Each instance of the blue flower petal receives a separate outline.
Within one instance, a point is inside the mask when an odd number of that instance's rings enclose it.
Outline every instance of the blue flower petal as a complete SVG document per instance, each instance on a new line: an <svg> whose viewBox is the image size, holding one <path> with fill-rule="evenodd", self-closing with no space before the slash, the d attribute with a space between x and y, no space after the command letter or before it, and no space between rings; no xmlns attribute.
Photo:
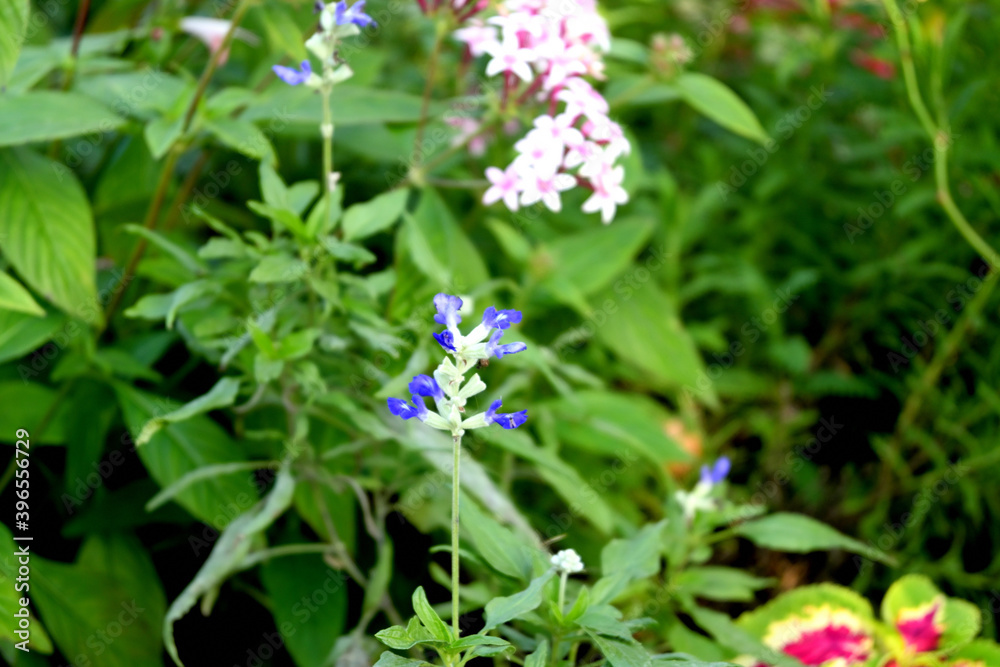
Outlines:
<svg viewBox="0 0 1000 667"><path fill-rule="evenodd" d="M498 399L492 402L485 415L485 421L490 424L496 423L506 430L517 428L527 422L527 410L523 410L513 413L502 414L495 412L502 406L502 401Z"/></svg>
<svg viewBox="0 0 1000 667"><path fill-rule="evenodd" d="M433 301L438 314L434 315L434 321L439 324L452 328L462 321L459 311L463 304L462 299L456 296L440 293L434 297Z"/></svg>
<svg viewBox="0 0 1000 667"><path fill-rule="evenodd" d="M418 396L422 396L436 398L442 398L444 394L442 390L434 378L426 375L418 375L409 383L408 387L412 394Z"/></svg>
<svg viewBox="0 0 1000 667"><path fill-rule="evenodd" d="M497 310L494 306L490 306L485 312L482 320L484 325L491 328L497 328L503 330L508 329L512 324L519 323L522 318L522 313L517 310Z"/></svg>
<svg viewBox="0 0 1000 667"><path fill-rule="evenodd" d="M300 71L293 68L276 65L272 67L273 72L283 81L291 85L299 85L306 82L312 73L311 65L308 60L303 60L300 66Z"/></svg>
<svg viewBox="0 0 1000 667"><path fill-rule="evenodd" d="M432 333L433 336L438 343L446 350L453 352L457 350L454 346L454 338L451 332L447 330L441 333Z"/></svg>

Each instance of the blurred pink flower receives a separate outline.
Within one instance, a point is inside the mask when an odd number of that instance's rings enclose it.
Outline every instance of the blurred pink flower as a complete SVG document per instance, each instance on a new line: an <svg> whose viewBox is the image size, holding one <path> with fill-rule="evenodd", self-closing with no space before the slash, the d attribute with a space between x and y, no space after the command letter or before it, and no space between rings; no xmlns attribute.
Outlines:
<svg viewBox="0 0 1000 667"><path fill-rule="evenodd" d="M226 35L230 31L231 24L229 20L197 16L183 17L180 22L180 29L203 42L213 54L219 50ZM242 28L237 28L233 36L251 45L257 45L259 41L256 35ZM219 64L223 64L227 61L229 53L227 49L219 56Z"/></svg>

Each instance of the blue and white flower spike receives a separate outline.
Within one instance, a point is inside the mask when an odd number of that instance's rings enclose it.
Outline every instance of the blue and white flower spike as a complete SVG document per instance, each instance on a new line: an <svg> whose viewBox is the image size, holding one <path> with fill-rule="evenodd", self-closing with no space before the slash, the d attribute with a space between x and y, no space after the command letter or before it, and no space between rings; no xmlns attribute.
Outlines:
<svg viewBox="0 0 1000 667"><path fill-rule="evenodd" d="M286 83L293 86L307 83L311 77L315 76L312 71L311 65L308 60L303 60L299 70L279 65L274 65L272 69L276 76Z"/></svg>
<svg viewBox="0 0 1000 667"><path fill-rule="evenodd" d="M420 420L434 428L449 431L458 438L467 430L487 427L495 423L505 429L517 428L527 422L527 410L504 414L496 412L501 406L501 400L494 401L486 411L463 419L467 400L484 391L486 386L477 373L467 380L464 376L481 361L494 354L498 358L526 350L526 345L522 342L499 345L498 341L511 324L521 322L522 314L515 310L498 310L494 307L488 308L481 322L467 335L463 335L458 327L462 320L461 310L464 304L458 296L441 293L432 299L436 310L433 321L446 327L444 331L432 333L435 339L450 356L446 356L431 376L417 375L409 384L410 393L414 395L414 402L424 400L416 397L431 397L435 401L437 412L430 411ZM390 411L405 420L417 415L414 407L400 399L392 398L389 402Z"/></svg>
<svg viewBox="0 0 1000 667"><path fill-rule="evenodd" d="M704 464L701 468L699 481L691 492L677 491L675 496L682 506L686 520L690 521L698 511L711 509L716 505L711 496L712 489L725 480L731 470L731 462L728 457L722 456L710 466Z"/></svg>

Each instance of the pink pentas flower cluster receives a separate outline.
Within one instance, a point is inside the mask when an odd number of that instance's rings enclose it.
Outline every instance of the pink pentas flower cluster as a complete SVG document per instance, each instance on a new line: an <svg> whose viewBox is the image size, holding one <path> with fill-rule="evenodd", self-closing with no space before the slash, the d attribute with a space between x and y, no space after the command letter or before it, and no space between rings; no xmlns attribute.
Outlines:
<svg viewBox="0 0 1000 667"><path fill-rule="evenodd" d="M465 26L456 31L455 37L466 45L470 57L487 57L486 75L503 77L502 105L540 106L542 113L536 117L530 130L515 145L517 155L506 169L490 167L485 171L490 185L482 200L488 205L501 201L512 211L540 202L555 213L562 209L561 193L579 185L592 191L582 208L587 213L600 212L604 223L611 223L618 207L629 200L623 185L624 169L617 162L631 150L620 125L609 118L609 104L587 79L603 79L603 54L611 45L606 21L597 13L594 0L503 0L496 15L488 18L470 17ZM462 127L464 133L474 129Z"/></svg>

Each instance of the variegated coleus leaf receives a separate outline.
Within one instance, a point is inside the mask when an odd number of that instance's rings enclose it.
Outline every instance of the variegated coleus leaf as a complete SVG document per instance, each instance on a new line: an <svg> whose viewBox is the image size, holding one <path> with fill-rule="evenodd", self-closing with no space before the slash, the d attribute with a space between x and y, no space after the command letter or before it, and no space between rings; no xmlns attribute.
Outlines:
<svg viewBox="0 0 1000 667"><path fill-rule="evenodd" d="M833 584L819 584L799 588L789 592L761 607L740 616L737 623L769 647L794 657L807 666L849 667L873 665L877 660L875 644L876 624L871 607L867 600L850 590ZM757 662L754 667L766 667Z"/></svg>
<svg viewBox="0 0 1000 667"><path fill-rule="evenodd" d="M881 610L883 619L890 629L892 635L887 642L892 652L907 655L932 652L950 652L968 643L979 633L981 624L979 610L967 601L946 597L928 578L921 575L906 575L895 582L888 590L883 600Z"/></svg>
<svg viewBox="0 0 1000 667"><path fill-rule="evenodd" d="M979 639L964 645L953 653L946 667L1000 667L1000 645L989 640Z"/></svg>

